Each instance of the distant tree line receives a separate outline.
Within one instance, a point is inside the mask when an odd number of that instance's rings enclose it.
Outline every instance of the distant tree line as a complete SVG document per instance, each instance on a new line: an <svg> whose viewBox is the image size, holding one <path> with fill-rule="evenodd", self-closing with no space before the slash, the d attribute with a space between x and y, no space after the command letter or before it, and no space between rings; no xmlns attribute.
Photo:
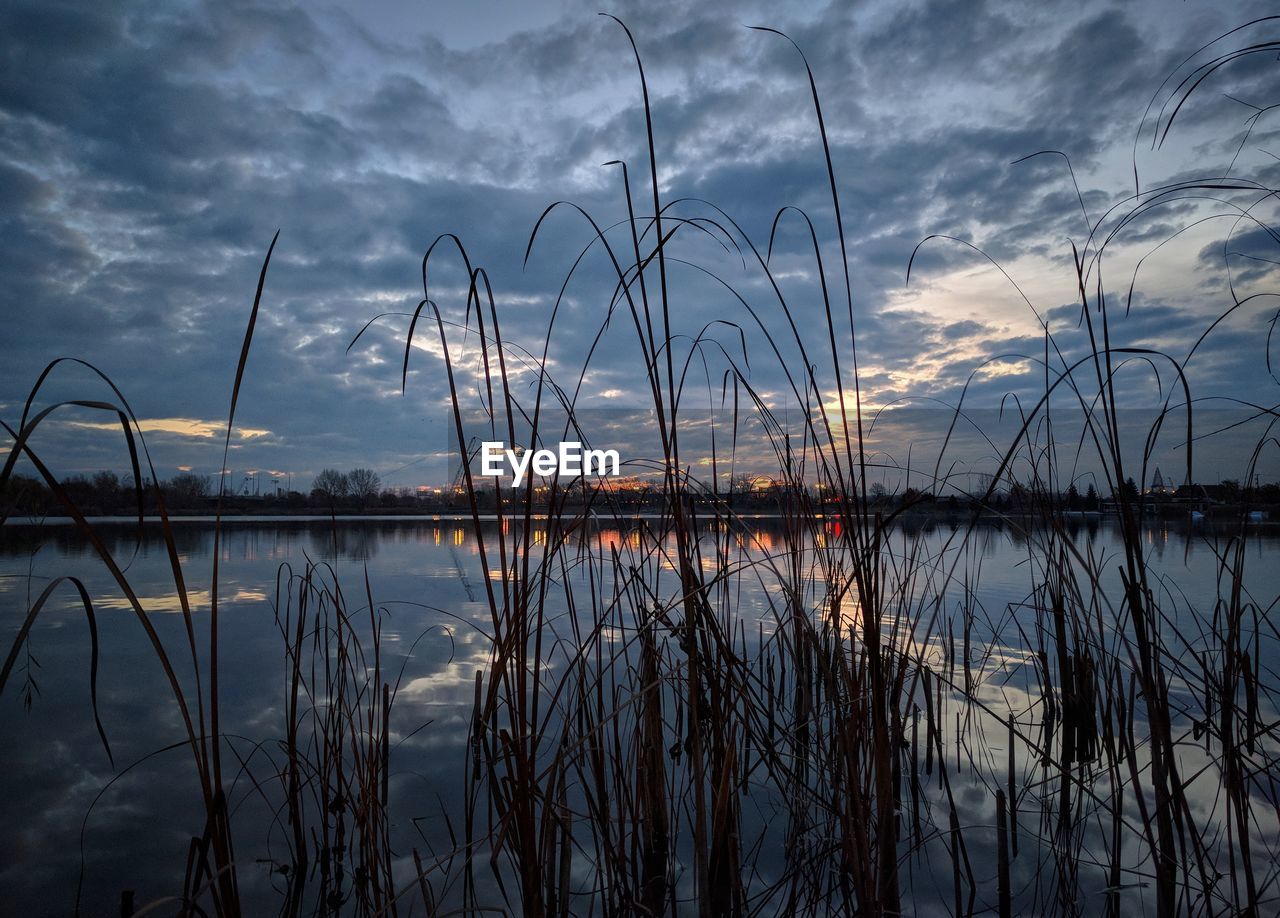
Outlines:
<svg viewBox="0 0 1280 918"><path fill-rule="evenodd" d="M60 487L69 499L86 515L136 514L138 506L138 490L131 476L122 477L111 471L100 471L89 476L77 474L60 480ZM12 516L41 516L64 513L63 504L44 481L28 475L15 474L8 481L0 498L5 511ZM166 508L181 510L202 508L211 491L210 477L182 471L160 485ZM144 509L154 510L157 506L154 487L145 484L141 491Z"/></svg>
<svg viewBox="0 0 1280 918"><path fill-rule="evenodd" d="M383 489L379 473L364 467L343 472L328 467L314 477L310 492L276 491L261 495L223 493L222 510L232 513L436 513L469 512L472 499L460 488ZM1141 490L1131 478L1105 497L1090 483L1081 491L1074 483L1061 493L1048 494L1041 485L1014 483L1002 486L983 500L983 493L935 493L914 488L891 492L880 482L868 486L867 507L878 512L899 508L950 512L966 508L1002 513L1103 511L1114 505L1119 496L1137 502ZM815 485L806 489L804 496L784 482L758 476L738 476L724 492L694 496L695 501L725 504L735 509L768 512L807 506L818 512L839 501L833 493ZM1280 484L1270 483L1250 488L1232 480L1213 485L1185 485L1169 493L1144 495L1148 512L1184 514L1188 504L1280 510ZM86 515L131 515L138 511L138 495L132 479L104 470L90 475L72 475L59 483L68 498ZM662 494L649 483L638 479L613 483L605 493L592 493L595 488L580 481L554 489L536 487L535 501L554 500L569 507L599 500L631 513L661 510ZM12 476L0 494L0 511L12 518L64 515L63 504L41 479L20 474ZM218 502L217 482L211 476L182 471L158 485L166 510L179 514L210 513ZM476 493L476 509L491 513L497 506L498 494L487 486ZM149 483L142 490L144 513L155 514L159 506L156 488Z"/></svg>
<svg viewBox="0 0 1280 918"><path fill-rule="evenodd" d="M424 509L418 494L382 490L380 476L369 468L355 468L346 473L327 468L315 477L311 492L286 491L251 496L226 492L223 496L223 508L233 509L256 507L273 511L361 511L378 508ZM127 515L137 513L139 495L132 476L122 477L111 471L101 471L90 475L70 475L59 482L62 491L85 515ZM62 502L43 480L29 475L15 474L8 481L0 497L0 507L11 517L40 517L65 513ZM210 512L218 501L218 484L212 476L181 471L158 485L166 510L177 512ZM144 512L155 513L159 506L156 486L147 481L141 490Z"/></svg>

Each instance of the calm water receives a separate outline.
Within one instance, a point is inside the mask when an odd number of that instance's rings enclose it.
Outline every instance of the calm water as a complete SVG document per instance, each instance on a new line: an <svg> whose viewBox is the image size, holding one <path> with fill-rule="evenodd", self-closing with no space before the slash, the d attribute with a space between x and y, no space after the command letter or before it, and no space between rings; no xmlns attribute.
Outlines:
<svg viewBox="0 0 1280 918"><path fill-rule="evenodd" d="M74 591L66 587L38 621L15 669L0 703L0 900L9 914L69 914L80 884L85 914L117 914L121 890L135 890L140 903L180 890L190 838L201 833L203 815L189 749L164 750L184 737L172 693L134 613L90 547L70 527L50 526L39 532L11 527L0 532L0 634L7 652L30 603L53 577L81 577L97 609L100 642L99 707L116 761L113 769L96 735L89 700L90 640ZM475 540L468 521L417 519L341 522L258 521L229 525L222 536L220 586L224 728L244 766L233 792L242 891L263 913L274 912L272 858L284 857L283 833L253 789L253 780L271 780L272 740L284 734L284 643L272 608L280 584L314 560L343 585L351 609L365 607L364 571L383 619L384 671L404 670L393 712L393 846L399 856L444 843L443 813L455 804L477 669L488 659L489 615ZM174 659L184 660L185 632L164 545L153 532L138 543L130 526L106 526L107 540ZM985 613L974 627L992 632L1015 618L1037 575L1024 543L1006 529L982 528L970 543L980 572L976 591ZM1154 567L1189 608L1209 609L1217 593L1218 562L1209 533L1152 527L1146 539ZM206 525L185 522L175 530L198 629L207 622L214 531ZM1248 534L1248 588L1264 610L1280 596L1280 529L1257 527ZM744 580L733 612L748 623L747 631L773 628L769 582ZM1079 526L1073 537L1094 554L1120 556L1114 534L1105 522ZM975 658L974 668L989 670L988 696L1008 699L1019 691L1016 678L998 679L1001 661ZM762 519L742 551L760 559L779 547L775 525ZM637 536L614 528L594 532L588 546L596 554ZM953 533L943 524L923 531L924 544L940 550ZM31 709L23 706L26 673L35 679ZM970 781L977 788L977 772L959 773L959 783ZM190 662L183 663L179 677L191 685Z"/></svg>

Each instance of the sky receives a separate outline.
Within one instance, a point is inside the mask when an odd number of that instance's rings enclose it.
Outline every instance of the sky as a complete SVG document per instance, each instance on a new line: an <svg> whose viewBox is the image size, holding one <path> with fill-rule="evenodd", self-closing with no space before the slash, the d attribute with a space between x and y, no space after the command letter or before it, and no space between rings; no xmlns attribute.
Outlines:
<svg viewBox="0 0 1280 918"><path fill-rule="evenodd" d="M792 209L780 221L765 273L749 246L765 254L778 210L799 207L811 219L838 316L835 348L848 379L852 356L838 240L821 139L802 59L787 40L746 26L779 28L805 52L820 94L842 210L862 394L868 408L1006 408L1043 394L1047 327L1060 365L1086 353L1072 247L1085 252L1108 297L1113 345L1161 352L1116 375L1132 404L1156 404L1184 370L1206 430L1234 398L1270 407L1280 400L1267 358L1278 284L1271 189L1280 182L1280 86L1275 52L1230 61L1202 82L1169 125L1178 81L1220 53L1280 37L1280 24L1263 21L1192 56L1208 40L1270 12L1263 3L615 3L422 0L61 3L8 0L0 13L0 418L15 428L41 371L58 357L79 358L112 380L137 416L158 475L218 473L235 372L264 255L278 230L225 464L236 483L251 473L305 491L320 468L373 467L387 486L438 484L448 476L449 392L436 328L417 325L403 392L401 376L410 313L422 298L422 256L441 234L455 234L490 281L519 399L532 398L531 355L547 350L546 372L585 408L626 411L647 406L643 361L625 308L610 312L615 280L598 244L574 267L594 234L580 213L558 207L529 239L547 205L570 200L604 227L625 217L624 160L639 214L652 212L641 88L627 36L602 8L631 28L648 78L661 195L676 215L717 221L680 231L669 246L673 351L691 367L684 402L692 409L722 405L724 373L734 371L777 413L800 411L786 374L813 363L826 397L836 397L820 280L805 219ZM60 475L129 467L119 427L104 412L64 406L43 421L31 444ZM448 242L432 253L429 294L445 316L462 398L474 406L481 370L462 259ZM90 366L61 362L35 395L35 406L116 397ZM1200 179L1234 187L1152 200L1153 188ZM1240 477L1229 450L1196 477ZM1264 481L1280 477L1272 448L1257 467Z"/></svg>

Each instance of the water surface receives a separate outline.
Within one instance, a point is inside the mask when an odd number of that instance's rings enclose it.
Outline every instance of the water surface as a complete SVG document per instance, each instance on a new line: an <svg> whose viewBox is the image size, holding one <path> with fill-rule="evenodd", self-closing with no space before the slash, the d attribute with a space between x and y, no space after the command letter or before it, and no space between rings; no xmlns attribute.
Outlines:
<svg viewBox="0 0 1280 918"><path fill-rule="evenodd" d="M68 914L80 895L85 914L116 913L122 890L133 890L141 904L180 890L190 839L202 832L203 811L173 692L132 607L87 542L69 526L0 528L0 632L7 652L31 603L53 577L80 577L95 604L99 640L98 707L114 758L114 767L98 738L90 703L90 639L75 591L65 585L35 624L0 703L0 810L0 898L14 914ZM285 731L286 652L277 614L293 575L318 562L318 575L342 590L349 612L368 620L365 575L382 630L383 672L398 687L392 726L392 843L398 858L449 847L445 815L455 819L477 670L486 665L492 628L477 543L468 519L380 519L236 520L222 531L217 595L220 610L223 723L237 776L232 792L241 890L253 913L275 912L285 831L254 785L277 781L278 741ZM1024 539L1012 527L980 526L963 558L979 608L970 660L985 699L1017 709L1031 688L1017 651L1000 636L1017 622L1040 574ZM100 528L158 635L176 660L182 685L194 688L185 627L165 545L153 526L139 539L132 525L110 522ZM1154 526L1144 532L1148 554L1177 608L1209 610L1218 596L1220 535L1203 529ZM178 523L173 530L203 657L211 601L214 530L206 521ZM1264 610L1280 596L1280 530L1262 526L1247 530L1248 588ZM767 634L775 628L776 590L767 576L739 578L732 613L746 624L745 632ZM1112 526L1105 520L1072 522L1073 541L1114 570L1122 553ZM903 529L900 538L936 554L936 569L947 570L956 527L930 520ZM738 535L739 558L761 562L785 550L778 523L760 519ZM638 524L600 526L582 540L588 556L599 557L640 538ZM975 765L953 776L962 798L986 807L988 777ZM1035 862L1026 857L1020 870L1035 872ZM1274 639L1264 649L1274 666ZM951 893L938 889L941 910Z"/></svg>

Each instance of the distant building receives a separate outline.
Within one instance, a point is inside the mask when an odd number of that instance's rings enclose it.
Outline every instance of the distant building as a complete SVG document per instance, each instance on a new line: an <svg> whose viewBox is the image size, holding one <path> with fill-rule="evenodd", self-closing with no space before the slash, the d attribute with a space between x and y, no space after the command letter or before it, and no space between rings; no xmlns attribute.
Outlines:
<svg viewBox="0 0 1280 918"><path fill-rule="evenodd" d="M1175 494L1176 489L1165 481L1159 468L1157 467L1154 472L1150 486L1145 493L1149 495L1158 496L1169 496Z"/></svg>

